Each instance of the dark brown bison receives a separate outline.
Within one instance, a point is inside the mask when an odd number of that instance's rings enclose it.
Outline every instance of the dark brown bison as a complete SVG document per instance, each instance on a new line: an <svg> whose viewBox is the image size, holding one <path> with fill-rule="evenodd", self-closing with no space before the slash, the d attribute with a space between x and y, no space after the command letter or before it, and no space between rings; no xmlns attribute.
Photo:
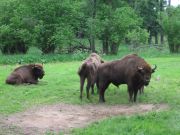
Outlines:
<svg viewBox="0 0 180 135"><path fill-rule="evenodd" d="M38 79L42 79L44 75L44 73L43 66L40 64L31 64L27 65L24 65L17 68L7 77L6 82L8 84L24 84L22 83L36 84L38 83Z"/></svg>
<svg viewBox="0 0 180 135"><path fill-rule="evenodd" d="M138 90L140 90L143 86L147 86L149 83L151 78L151 74L155 71L156 67L153 70L150 66L146 61L135 54L131 54L122 58L122 59L104 63L99 66L97 73L97 86L99 90L99 101L101 102L105 102L104 94L106 90L110 83L115 84L113 85L118 86L121 84L127 84L128 86L129 100L136 102L136 98ZM132 99L134 95L134 99L132 100Z"/></svg>
<svg viewBox="0 0 180 135"><path fill-rule="evenodd" d="M78 71L78 74L80 78L80 97L82 100L82 93L84 85L85 80L87 77L87 82L86 89L87 97L89 100L89 92L90 86L92 90L92 94L94 94L94 85L96 81L96 75L97 69L100 64L104 62L101 58L100 56L95 53L91 53L93 54L89 54L91 55L83 62Z"/></svg>

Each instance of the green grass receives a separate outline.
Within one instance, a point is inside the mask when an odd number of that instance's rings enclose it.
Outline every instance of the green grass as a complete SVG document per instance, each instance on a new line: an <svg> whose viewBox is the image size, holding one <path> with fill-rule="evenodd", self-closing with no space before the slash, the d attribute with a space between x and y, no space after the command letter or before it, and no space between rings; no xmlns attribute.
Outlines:
<svg viewBox="0 0 180 135"><path fill-rule="evenodd" d="M92 96L90 101L86 99L86 94L84 89L84 97L82 103L79 99L79 78L77 72L79 66L82 62L66 62L62 63L52 63L44 65L45 70L45 74L44 79L40 80L39 85L26 85L16 86L6 85L4 82L6 78L13 69L19 65L10 65L0 66L0 82L2 82L0 85L0 113L7 114L15 112L24 110L24 109L34 105L40 104L44 104L58 102L63 102L76 104L93 103L98 103L98 95ZM180 96L180 80L178 79L180 74L180 65L178 57L172 57L170 58L155 58L145 59L151 64L157 64L158 67L156 72L152 76L151 82L149 86L145 88L145 94L138 97L138 102L145 103L166 103L176 105L180 102L177 100ZM126 85L122 85L118 88L112 85L111 85L106 92L105 97L107 101L107 104L129 104L128 98L127 87ZM161 78L158 81L157 78Z"/></svg>
<svg viewBox="0 0 180 135"><path fill-rule="evenodd" d="M160 58L152 58L146 59L149 63L153 64L157 64L158 67L156 72L153 74L151 82L149 86L145 90L145 94L138 97L138 103L151 103L155 104L164 103L169 105L170 109L166 111L158 112L154 112L148 113L144 115L124 116L113 117L102 121L96 122L87 127L83 129L77 129L73 130L72 134L82 135L86 134L91 135L109 135L107 134L116 135L173 135L179 135L180 133L180 78L179 80L180 74L180 57L162 57ZM106 99L108 103L106 104L128 104L126 90L126 86L120 87L119 91L118 88L111 86L106 93ZM160 78L158 82L157 77Z"/></svg>
<svg viewBox="0 0 180 135"><path fill-rule="evenodd" d="M149 86L145 88L145 93L142 95L138 95L137 99L137 103L151 103L155 104L164 103L169 105L170 109L166 111L160 112L152 112L144 115L124 116L113 117L108 119L97 122L85 128L81 129L77 129L73 130L72 134L85 134L89 135L93 134L104 134L102 135L110 134L135 135L133 134L142 135L165 135L163 134L172 135L176 135L180 134L180 75L180 58L177 54L173 56L157 57L145 57L145 59L148 63L157 65L157 70L152 76L151 82ZM82 104L98 104L98 95L92 96L90 101L86 99L86 94L84 89L83 98L82 102L79 98L79 78L77 74L78 67L82 63L80 61L64 62L48 63L44 65L45 71L46 73L43 79L39 83L38 85L26 85L16 86L6 85L4 82L6 78L13 69L20 65L0 65L0 114L4 115L8 115L13 113L22 111L33 106L45 104L61 103ZM105 94L106 104L129 104L128 100L127 85L122 85L118 88L112 85L108 89ZM107 60L118 59L120 55L118 56L104 56L104 59ZM158 81L157 78L161 78Z"/></svg>
<svg viewBox="0 0 180 135"><path fill-rule="evenodd" d="M155 112L149 113L145 115L138 115L126 117L114 117L104 120L97 122L83 129L77 129L73 131L73 134L78 135L85 135L83 134L92 135L110 135L108 134L115 135L179 135L180 131L180 126L179 128L180 117L179 113L175 111L170 111L168 112Z"/></svg>

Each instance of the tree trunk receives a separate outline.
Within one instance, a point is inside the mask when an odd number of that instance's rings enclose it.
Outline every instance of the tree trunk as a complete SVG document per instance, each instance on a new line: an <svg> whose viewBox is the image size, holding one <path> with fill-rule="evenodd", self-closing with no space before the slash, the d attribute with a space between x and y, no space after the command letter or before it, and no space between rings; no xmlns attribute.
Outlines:
<svg viewBox="0 0 180 135"><path fill-rule="evenodd" d="M95 39L93 35L90 35L89 44L90 42L90 48L92 52L96 52L95 47Z"/></svg>
<svg viewBox="0 0 180 135"><path fill-rule="evenodd" d="M45 45L47 46L43 46L41 49L41 50L44 54L53 53L54 53L56 47L53 45Z"/></svg>
<svg viewBox="0 0 180 135"><path fill-rule="evenodd" d="M171 6L171 0L168 0L168 6Z"/></svg>
<svg viewBox="0 0 180 135"><path fill-rule="evenodd" d="M27 47L23 41L18 41L12 45L5 45L4 48L3 46L1 50L3 54L26 54L29 48L28 45Z"/></svg>
<svg viewBox="0 0 180 135"><path fill-rule="evenodd" d="M109 45L108 38L104 38L106 39L103 39L103 53L108 54L109 52Z"/></svg>
<svg viewBox="0 0 180 135"><path fill-rule="evenodd" d="M159 33L155 32L155 45L158 45L158 34Z"/></svg>
<svg viewBox="0 0 180 135"><path fill-rule="evenodd" d="M152 44L152 34L151 31L148 39L149 46L153 45Z"/></svg>
<svg viewBox="0 0 180 135"><path fill-rule="evenodd" d="M165 44L164 43L164 34L162 29L160 35L161 45Z"/></svg>
<svg viewBox="0 0 180 135"><path fill-rule="evenodd" d="M115 56L118 52L118 49L119 47L116 43L112 42L111 47L111 54L115 54Z"/></svg>
<svg viewBox="0 0 180 135"><path fill-rule="evenodd" d="M90 33L89 38L90 48L92 52L96 52L95 47L95 36L91 33L93 33L93 29L90 28ZM95 20L96 14L96 7L97 1L95 0L91 0L90 3L91 5L92 3L91 7L92 5L91 10L90 12L92 13L90 13L93 20L94 18ZM90 24L93 25L95 24Z"/></svg>
<svg viewBox="0 0 180 135"><path fill-rule="evenodd" d="M175 52L174 48L174 44L170 44L169 42L169 48L171 53L174 53Z"/></svg>
<svg viewBox="0 0 180 135"><path fill-rule="evenodd" d="M175 48L174 52L177 53L179 52L179 46L178 45L175 45L174 49Z"/></svg>
<svg viewBox="0 0 180 135"><path fill-rule="evenodd" d="M160 19L160 23L162 23L162 13L161 12L165 11L164 10L164 0L160 0ZM160 33L160 40L162 46L164 42L164 35L162 26L160 26L160 30L161 28Z"/></svg>

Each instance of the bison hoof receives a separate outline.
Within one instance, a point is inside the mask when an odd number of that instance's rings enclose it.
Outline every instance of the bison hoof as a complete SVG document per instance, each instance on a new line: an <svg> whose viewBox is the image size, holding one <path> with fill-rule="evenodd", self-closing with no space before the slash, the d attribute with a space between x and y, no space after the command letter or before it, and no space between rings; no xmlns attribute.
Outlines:
<svg viewBox="0 0 180 135"><path fill-rule="evenodd" d="M128 100L130 101L128 102L133 103L133 100L131 99Z"/></svg>
<svg viewBox="0 0 180 135"><path fill-rule="evenodd" d="M100 99L99 102L100 103L105 103L105 100Z"/></svg>

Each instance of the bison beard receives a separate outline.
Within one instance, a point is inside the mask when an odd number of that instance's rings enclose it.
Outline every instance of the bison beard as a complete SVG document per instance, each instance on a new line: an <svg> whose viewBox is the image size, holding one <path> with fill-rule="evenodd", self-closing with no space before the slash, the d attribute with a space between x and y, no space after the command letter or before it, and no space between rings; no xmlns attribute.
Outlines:
<svg viewBox="0 0 180 135"><path fill-rule="evenodd" d="M82 100L82 94L85 80L87 77L87 81L86 90L88 100L89 98L89 90L91 86L92 92L93 95L94 93L94 86L96 79L96 75L98 66L102 63L104 62L100 57L100 56L95 53L92 53L82 64L78 71L78 74L80 78L80 97Z"/></svg>
<svg viewBox="0 0 180 135"><path fill-rule="evenodd" d="M31 84L37 84L38 80L38 78L42 79L44 75L44 71L42 65L38 64L30 64L28 65L24 65L17 68L7 77L6 82L8 84L13 84L11 85L18 84L28 83Z"/></svg>
<svg viewBox="0 0 180 135"><path fill-rule="evenodd" d="M97 74L97 86L99 90L99 101L101 102L105 102L104 94L106 90L110 83L112 83L116 86L118 86L121 84L127 84L128 88L129 98L130 101L132 101L136 102L137 91L144 87L142 86L147 86L149 83L151 78L151 74L155 71L156 67L153 70L148 63L146 63L146 61L135 54L131 54L129 55L128 55L119 60L108 62L101 64L98 69Z"/></svg>

